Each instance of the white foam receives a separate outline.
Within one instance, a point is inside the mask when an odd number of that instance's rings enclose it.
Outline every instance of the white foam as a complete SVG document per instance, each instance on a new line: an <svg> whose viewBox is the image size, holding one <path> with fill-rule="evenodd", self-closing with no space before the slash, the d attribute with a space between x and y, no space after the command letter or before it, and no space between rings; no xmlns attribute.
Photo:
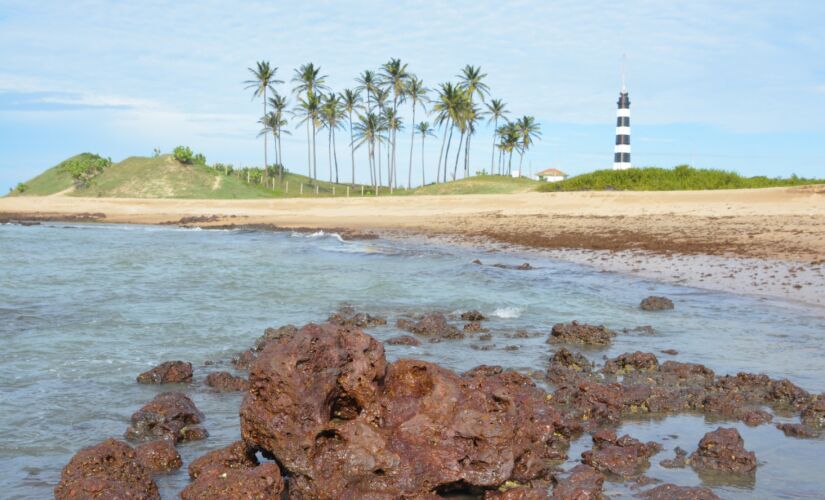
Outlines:
<svg viewBox="0 0 825 500"><path fill-rule="evenodd" d="M509 319L518 318L521 314L524 308L511 306L511 307L498 308L491 314L494 316L505 319Z"/></svg>

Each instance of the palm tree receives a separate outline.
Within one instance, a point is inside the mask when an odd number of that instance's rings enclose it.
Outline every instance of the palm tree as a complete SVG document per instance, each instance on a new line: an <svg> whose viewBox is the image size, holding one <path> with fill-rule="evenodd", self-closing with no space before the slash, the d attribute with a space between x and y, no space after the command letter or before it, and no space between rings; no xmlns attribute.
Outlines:
<svg viewBox="0 0 825 500"><path fill-rule="evenodd" d="M324 98L321 111L323 126L329 130L328 145L330 153L329 157L330 169L330 182L332 182L333 159L334 159L335 177L335 183L339 183L337 155L337 149L335 143L335 130L342 126L341 120L343 120L344 114L340 97L334 93L330 93Z"/></svg>
<svg viewBox="0 0 825 500"><path fill-rule="evenodd" d="M422 186L426 185L425 178L425 165L424 146L424 142L426 137L436 137L433 130L428 122L424 121L419 123L414 129L421 135L421 150L422 172Z"/></svg>
<svg viewBox="0 0 825 500"><path fill-rule="evenodd" d="M377 142L377 163L376 170L378 182L378 186L382 184L382 162L381 145L383 141L383 137L382 132L386 130L386 126L384 122L384 112L389 95L389 91L380 87L375 87L373 90L373 97L376 103L376 114L378 118L379 129L378 130L379 133L376 138Z"/></svg>
<svg viewBox="0 0 825 500"><path fill-rule="evenodd" d="M359 93L364 92L367 97L367 106L366 113L373 113L371 98L378 86L376 77L374 72L369 70L364 70L355 81L359 84L355 90Z"/></svg>
<svg viewBox="0 0 825 500"><path fill-rule="evenodd" d="M481 68L470 65L466 65L458 76L460 79L460 86L467 92L470 106L473 107L473 99L476 94L484 103L485 95L489 95L489 86L482 80L488 75L485 73L481 73ZM474 128L467 127L470 132L467 137L467 143L465 146L465 165L469 165L469 159L468 157L470 149L469 144ZM465 166L465 176L470 175L467 171L469 167ZM474 114L478 116L479 112Z"/></svg>
<svg viewBox="0 0 825 500"><path fill-rule="evenodd" d="M515 122L515 125L518 131L520 142L520 156L519 169L521 173L524 153L528 150L533 143L541 137L541 128L533 116L524 116Z"/></svg>
<svg viewBox="0 0 825 500"><path fill-rule="evenodd" d="M281 145L281 135L283 128L287 125L286 114L286 110L288 106L288 99L275 91L274 96L269 99L269 103L276 115L278 124L274 132L276 140L276 163L282 166L281 171L283 170L283 161Z"/></svg>
<svg viewBox="0 0 825 500"><path fill-rule="evenodd" d="M500 148L504 154L509 154L508 165L508 175L512 175L512 155L514 150L519 147L521 134L519 129L515 123L511 122L508 122L499 128L498 134L501 139Z"/></svg>
<svg viewBox="0 0 825 500"><path fill-rule="evenodd" d="M471 137L475 134L478 121L484 116L484 114L479 107L469 102L465 112L465 118L467 130L467 139L465 142L464 165L465 179L471 175L469 169L470 167L469 159L470 149L470 143Z"/></svg>
<svg viewBox="0 0 825 500"><path fill-rule="evenodd" d="M348 115L350 135L351 157L351 165L352 171L351 184L355 185L354 145L353 126L352 114L360 107L361 98L359 90L345 89L341 94L341 99L344 110Z"/></svg>
<svg viewBox="0 0 825 500"><path fill-rule="evenodd" d="M403 130L403 123L401 118L396 111L389 108L386 108L383 115L385 129L388 135L387 137L390 142L392 137L395 137L397 131ZM397 173L393 167L389 171L389 175L388 179L390 186L390 192L397 188ZM388 150L390 149L388 145Z"/></svg>
<svg viewBox="0 0 825 500"><path fill-rule="evenodd" d="M407 71L407 64L401 63L400 59L392 58L388 62L383 65L380 70L380 74L381 84L387 88L393 97L392 107L393 115L397 116L398 104L403 101L406 94L407 81L411 76ZM389 146L391 149L391 160L388 168L391 172L392 182L396 183L397 176L396 167L396 134L397 130L390 129Z"/></svg>
<svg viewBox="0 0 825 500"><path fill-rule="evenodd" d="M273 85L284 82L275 78L278 67L272 67L268 61L258 61L255 68L247 68L253 75L253 79L244 82L247 89L253 89L253 98L263 96L263 116L267 116L267 90L272 90L274 93ZM267 139L264 135L264 172L268 164L267 151Z"/></svg>
<svg viewBox="0 0 825 500"><path fill-rule="evenodd" d="M359 114L359 121L355 125L355 136L356 140L355 145L356 149L365 144L368 146L368 156L370 167L373 186L377 189L378 185L376 181L378 177L374 174L375 166L375 145L380 139L380 121L378 117L375 113Z"/></svg>
<svg viewBox="0 0 825 500"><path fill-rule="evenodd" d="M310 163L311 177L315 180L317 172L315 158L315 140L316 128L319 121L318 111L320 107L320 100L316 95L316 93L329 90L325 84L327 76L320 73L320 67L316 67L313 63L307 63L295 70L292 81L298 84L292 90L297 96L304 92L305 98L303 107L305 112L308 105L313 104L313 113L311 119L304 119L307 123L308 153L308 163ZM312 130L312 134L310 137L310 126ZM312 154L310 151L310 142L312 149Z"/></svg>
<svg viewBox="0 0 825 500"><path fill-rule="evenodd" d="M488 123L493 122L494 128L491 156L491 175L495 175L495 157L496 141L498 137L498 119L506 117L504 116L510 112L506 109L506 105L501 99L492 99L490 102L485 104L488 111L488 117L489 115Z"/></svg>
<svg viewBox="0 0 825 500"><path fill-rule="evenodd" d="M421 104L422 110L426 112L426 106L428 89L424 85L422 80L412 75L405 89L406 96L411 100L412 114L412 118L411 123L415 123L416 104ZM414 143L416 128L411 126L411 141L409 162L408 175L408 188L411 188L411 176L413 156Z"/></svg>
<svg viewBox="0 0 825 500"><path fill-rule="evenodd" d="M447 160L449 153L449 146L451 142L456 108L460 99L459 95L463 93L460 88L452 83L449 82L441 84L438 92L438 99L433 109L436 113L436 117L435 121L436 125L444 127L441 149L439 155L437 178L441 173L442 157L444 165L443 182L446 182L447 174ZM446 136L449 128L449 138ZM445 151L445 142L446 144L446 154Z"/></svg>
<svg viewBox="0 0 825 500"><path fill-rule="evenodd" d="M316 156L317 158L315 140L317 127L321 124L321 100L318 94L310 93L303 97L299 97L299 101L295 113L303 118L297 124L307 123L308 143L308 175L312 180L317 180ZM311 125L312 134L310 137L310 126Z"/></svg>

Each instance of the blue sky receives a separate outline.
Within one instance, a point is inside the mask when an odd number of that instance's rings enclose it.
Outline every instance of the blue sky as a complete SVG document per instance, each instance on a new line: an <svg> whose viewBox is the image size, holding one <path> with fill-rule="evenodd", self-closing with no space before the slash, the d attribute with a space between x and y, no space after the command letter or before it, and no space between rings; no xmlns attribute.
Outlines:
<svg viewBox="0 0 825 500"><path fill-rule="evenodd" d="M525 158L525 170L556 167L573 174L611 166L622 53L628 54L627 79L632 102L633 164L671 166L682 163L735 170L745 174L825 176L825 38L820 35L825 2L786 1L782 2L696 0L692 2L633 1L423 2L101 2L0 1L0 187L3 191L78 152L92 151L117 160L186 143L212 161L249 164L262 163L257 121L262 106L242 87L249 67L262 58L279 67L280 78L289 81L296 66L310 61L321 66L335 90L354 86L353 78L364 69L374 69L391 57L399 57L431 87L453 78L466 63L482 66L494 97L504 99L514 116L535 115L545 136ZM285 163L290 170L305 172L306 145L300 132L284 142ZM482 129L473 143L473 171L489 166L491 131ZM428 143L428 177L434 175L437 140ZM325 137L319 137L319 172L326 172ZM339 140L339 162L348 167L346 140ZM399 158L408 158L408 140L399 141Z"/></svg>

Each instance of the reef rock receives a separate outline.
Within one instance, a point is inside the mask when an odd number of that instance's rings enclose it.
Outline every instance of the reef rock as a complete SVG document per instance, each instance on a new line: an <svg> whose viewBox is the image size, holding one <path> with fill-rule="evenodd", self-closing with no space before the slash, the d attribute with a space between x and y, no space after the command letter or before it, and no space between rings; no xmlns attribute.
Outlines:
<svg viewBox="0 0 825 500"><path fill-rule="evenodd" d="M640 309L647 311L654 311L667 310L674 309L674 305L671 299L666 297L656 296L651 296L642 300L640 304Z"/></svg>
<svg viewBox="0 0 825 500"><path fill-rule="evenodd" d="M366 328L385 325L387 324L386 318L378 316L372 316L366 313L358 312L351 306L343 306L335 313L330 316L327 321L330 323L349 328Z"/></svg>
<svg viewBox="0 0 825 500"><path fill-rule="evenodd" d="M402 335L400 336L393 337L385 341L385 344L394 345L419 346L421 341L409 335Z"/></svg>
<svg viewBox="0 0 825 500"><path fill-rule="evenodd" d="M284 490L284 484L278 464L268 463L247 469L208 469L184 489L180 495L182 500L221 499L278 499Z"/></svg>
<svg viewBox="0 0 825 500"><path fill-rule="evenodd" d="M717 500L720 498L709 489L704 487L692 487L678 486L673 484L667 483L645 491L639 494L639 497L649 500Z"/></svg>
<svg viewBox="0 0 825 500"><path fill-rule="evenodd" d="M232 375L232 374L226 371L210 373L207 377L205 382L208 387L209 386L221 392L244 391L248 389L248 382L245 378Z"/></svg>
<svg viewBox="0 0 825 500"><path fill-rule="evenodd" d="M125 436L129 440L146 441L160 439L166 439L175 443L185 441L203 439L208 436L206 430L199 426L204 417L189 397L179 392L166 392L158 395L132 415L131 424L127 429Z"/></svg>
<svg viewBox="0 0 825 500"><path fill-rule="evenodd" d="M424 316L419 320L414 322L406 320L399 320L397 324L398 327L420 336L429 337L433 339L459 339L464 337L463 333L457 328L448 322L445 316L439 313L433 313Z"/></svg>
<svg viewBox="0 0 825 500"><path fill-rule="evenodd" d="M553 482L554 484L552 498L555 500L601 500L606 497L602 494L603 484L605 480L605 476L587 464L579 464L572 469L567 477L563 479L553 476Z"/></svg>
<svg viewBox="0 0 825 500"><path fill-rule="evenodd" d="M462 313L460 317L462 321L474 322L483 321L487 318L480 312L476 310L472 310L468 311Z"/></svg>
<svg viewBox="0 0 825 500"><path fill-rule="evenodd" d="M164 473L180 469L182 462L181 456L175 448L172 442L165 440L157 440L146 443L140 445L135 448L135 452L137 459L144 467L148 471L153 474Z"/></svg>
<svg viewBox="0 0 825 500"><path fill-rule="evenodd" d="M627 435L616 438L614 431L600 431L593 435L594 449L582 453L583 462L597 470L624 478L635 476L640 474L649 467L649 458L660 450L660 446L655 442L643 443Z"/></svg>
<svg viewBox="0 0 825 500"><path fill-rule="evenodd" d="M697 469L709 469L740 474L753 472L756 467L756 457L754 453L745 449L743 440L735 428L720 428L704 435L700 442L697 450L690 457L690 464Z"/></svg>
<svg viewBox="0 0 825 500"><path fill-rule="evenodd" d="M207 470L214 469L222 472L228 469L250 469L259 465L256 455L255 449L250 447L244 441L236 441L228 446L215 450L195 459L189 466L188 470L190 478L196 479Z"/></svg>
<svg viewBox="0 0 825 500"><path fill-rule="evenodd" d="M576 321L569 323L559 323L553 326L548 343L554 343L558 342L565 343L583 344L601 346L608 345L616 334L602 325L597 326L586 324L581 324Z"/></svg>
<svg viewBox="0 0 825 500"><path fill-rule="evenodd" d="M137 376L137 382L143 384L187 383L192 381L193 375L193 371L191 363L182 361L167 361Z"/></svg>

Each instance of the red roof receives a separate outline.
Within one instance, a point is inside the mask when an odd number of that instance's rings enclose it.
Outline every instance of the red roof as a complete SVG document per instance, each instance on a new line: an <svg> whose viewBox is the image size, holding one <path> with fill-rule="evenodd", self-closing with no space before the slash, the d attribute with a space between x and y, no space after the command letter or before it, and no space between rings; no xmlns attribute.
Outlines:
<svg viewBox="0 0 825 500"><path fill-rule="evenodd" d="M566 176L567 174L559 170L554 168L551 168L537 173L537 176Z"/></svg>

